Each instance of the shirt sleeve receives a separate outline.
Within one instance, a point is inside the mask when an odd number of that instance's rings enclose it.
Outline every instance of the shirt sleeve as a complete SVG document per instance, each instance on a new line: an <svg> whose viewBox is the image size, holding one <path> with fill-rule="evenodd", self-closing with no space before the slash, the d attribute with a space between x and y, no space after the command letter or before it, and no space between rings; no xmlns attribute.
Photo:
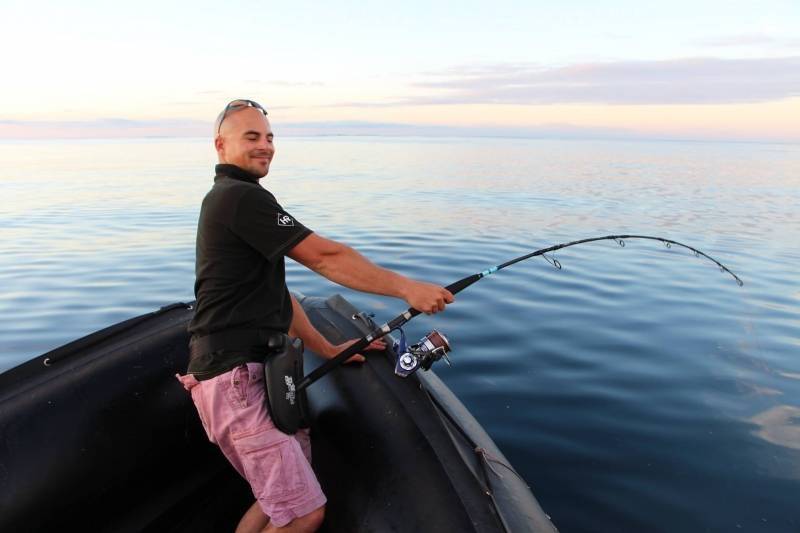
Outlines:
<svg viewBox="0 0 800 533"><path fill-rule="evenodd" d="M244 195L238 203L233 219L232 229L234 233L259 252L271 262L284 254L312 232L281 207L270 193L261 187L253 189Z"/></svg>

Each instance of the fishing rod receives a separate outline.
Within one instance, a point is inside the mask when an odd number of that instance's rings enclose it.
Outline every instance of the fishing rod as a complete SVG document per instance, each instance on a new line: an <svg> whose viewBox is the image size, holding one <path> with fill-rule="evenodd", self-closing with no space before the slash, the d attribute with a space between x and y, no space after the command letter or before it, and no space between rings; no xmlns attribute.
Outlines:
<svg viewBox="0 0 800 533"><path fill-rule="evenodd" d="M558 244L529 253L483 271L463 278L447 286L446 289L454 295L483 278L512 265L537 256L543 256L551 265L560 270L562 266L557 259L549 257L545 254L561 249L591 242L606 240L614 240L620 247L625 247L625 240L638 239L661 241L668 249L673 245L688 249L693 252L696 257L702 256L716 264L722 272L726 272L732 276L740 287L744 284L740 278L722 263L694 247L669 239L658 237L639 235L610 235L606 236L589 238ZM336 367L366 347L373 341L401 327L414 317L420 314L419 310L410 307L404 312L366 335L314 370L296 384L296 389L300 391L306 388Z"/></svg>
<svg viewBox="0 0 800 533"><path fill-rule="evenodd" d="M395 330L400 330L400 340L396 347L397 357L395 372L398 376L406 377L420 368L429 369L433 363L446 356L450 346L446 336L435 330L412 346L406 347L405 336L401 327L422 311L409 307L405 312L378 327L305 376L303 376L303 344L300 339L290 340L287 335L275 336L268 346L271 355L265 359L266 398L269 411L277 428L288 434L293 434L301 427L308 427L310 420L305 389L374 341ZM454 295L465 289L479 280L507 267L536 256L542 256L557 269L561 269L561 263L556 259L545 254L565 248L596 241L613 240L624 248L626 239L641 239L659 241L669 247L673 245L688 249L696 256L706 258L733 277L740 287L744 282L722 263L693 247L666 238L638 235L609 235L567 242L540 249L463 278L447 286L447 290Z"/></svg>

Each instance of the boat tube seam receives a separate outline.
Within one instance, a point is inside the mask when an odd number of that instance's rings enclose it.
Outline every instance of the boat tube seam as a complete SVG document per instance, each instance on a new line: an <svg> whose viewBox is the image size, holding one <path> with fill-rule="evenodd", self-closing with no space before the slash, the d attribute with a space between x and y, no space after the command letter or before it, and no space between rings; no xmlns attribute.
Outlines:
<svg viewBox="0 0 800 533"><path fill-rule="evenodd" d="M137 320L128 327L113 331L114 335L105 335L84 345L76 344L91 339L92 334L72 342L69 354L57 360L61 363L71 363L66 366L62 364L42 367L38 360L59 349L53 350L10 369L0 375L0 391L6 390L7 385L18 384L22 382L18 375L21 371L27 375L28 386L21 389L14 390L5 395L0 394L0 401L4 402L59 378L66 372L71 372L80 367L90 364L101 358L108 356L140 341L141 335L122 343L113 337L118 334L130 332L153 318L160 318L168 311L176 309L177 303L169 308L144 315L129 320ZM155 330L150 330L143 333L149 336L163 332L175 327L175 323L168 323ZM82 355L81 359L73 360L74 355ZM114 326L105 329L111 330ZM89 349L89 354L84 352Z"/></svg>
<svg viewBox="0 0 800 533"><path fill-rule="evenodd" d="M164 306L157 310L147 314L132 318L120 324L114 325L79 339L69 344L46 353L42 363L48 367L69 358L77 353L81 351L95 346L112 337L128 331L149 320L165 314L175 309L192 309L193 303L178 302Z"/></svg>

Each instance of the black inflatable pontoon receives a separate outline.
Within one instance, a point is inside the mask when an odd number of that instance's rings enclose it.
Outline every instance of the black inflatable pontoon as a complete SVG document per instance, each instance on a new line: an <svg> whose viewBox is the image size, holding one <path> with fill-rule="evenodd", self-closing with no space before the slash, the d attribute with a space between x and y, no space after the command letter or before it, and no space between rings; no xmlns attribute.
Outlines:
<svg viewBox="0 0 800 533"><path fill-rule="evenodd" d="M186 367L188 355L186 325L193 312L190 304L175 304L87 336L0 374L0 531L16 532L61 530L132 532L232 531L253 499L248 486L207 440L190 399L173 375ZM556 531L528 488L473 417L433 372L419 372L405 379L394 376L394 354L388 349L385 355L371 354L365 364L340 367L307 390L312 414L313 464L328 499L324 531L509 532L552 532ZM334 344L363 335L376 326L339 295L326 299L302 298L301 302L315 325ZM321 363L316 356L306 354L306 372Z"/></svg>

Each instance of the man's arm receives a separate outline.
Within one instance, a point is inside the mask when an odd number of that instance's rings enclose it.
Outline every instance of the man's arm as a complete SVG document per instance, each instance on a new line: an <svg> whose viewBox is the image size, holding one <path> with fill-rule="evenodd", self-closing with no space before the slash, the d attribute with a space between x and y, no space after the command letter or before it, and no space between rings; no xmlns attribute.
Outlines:
<svg viewBox="0 0 800 533"><path fill-rule="evenodd" d="M332 358L355 341L349 341L340 345L332 345L311 323L302 307L292 294L291 298L293 309L293 316L289 331L290 336L302 339L305 347L318 354L326 358ZM385 341L378 339L370 344L366 349L372 349L381 350L385 348ZM360 354L356 354L346 362L364 362L364 357Z"/></svg>
<svg viewBox="0 0 800 533"><path fill-rule="evenodd" d="M350 247L312 233L291 249L287 255L291 258L334 282L356 290L400 298L404 300L412 307L422 312L429 314L444 310L446 304L453 302L453 295L444 288L437 285L416 281L376 265Z"/></svg>

